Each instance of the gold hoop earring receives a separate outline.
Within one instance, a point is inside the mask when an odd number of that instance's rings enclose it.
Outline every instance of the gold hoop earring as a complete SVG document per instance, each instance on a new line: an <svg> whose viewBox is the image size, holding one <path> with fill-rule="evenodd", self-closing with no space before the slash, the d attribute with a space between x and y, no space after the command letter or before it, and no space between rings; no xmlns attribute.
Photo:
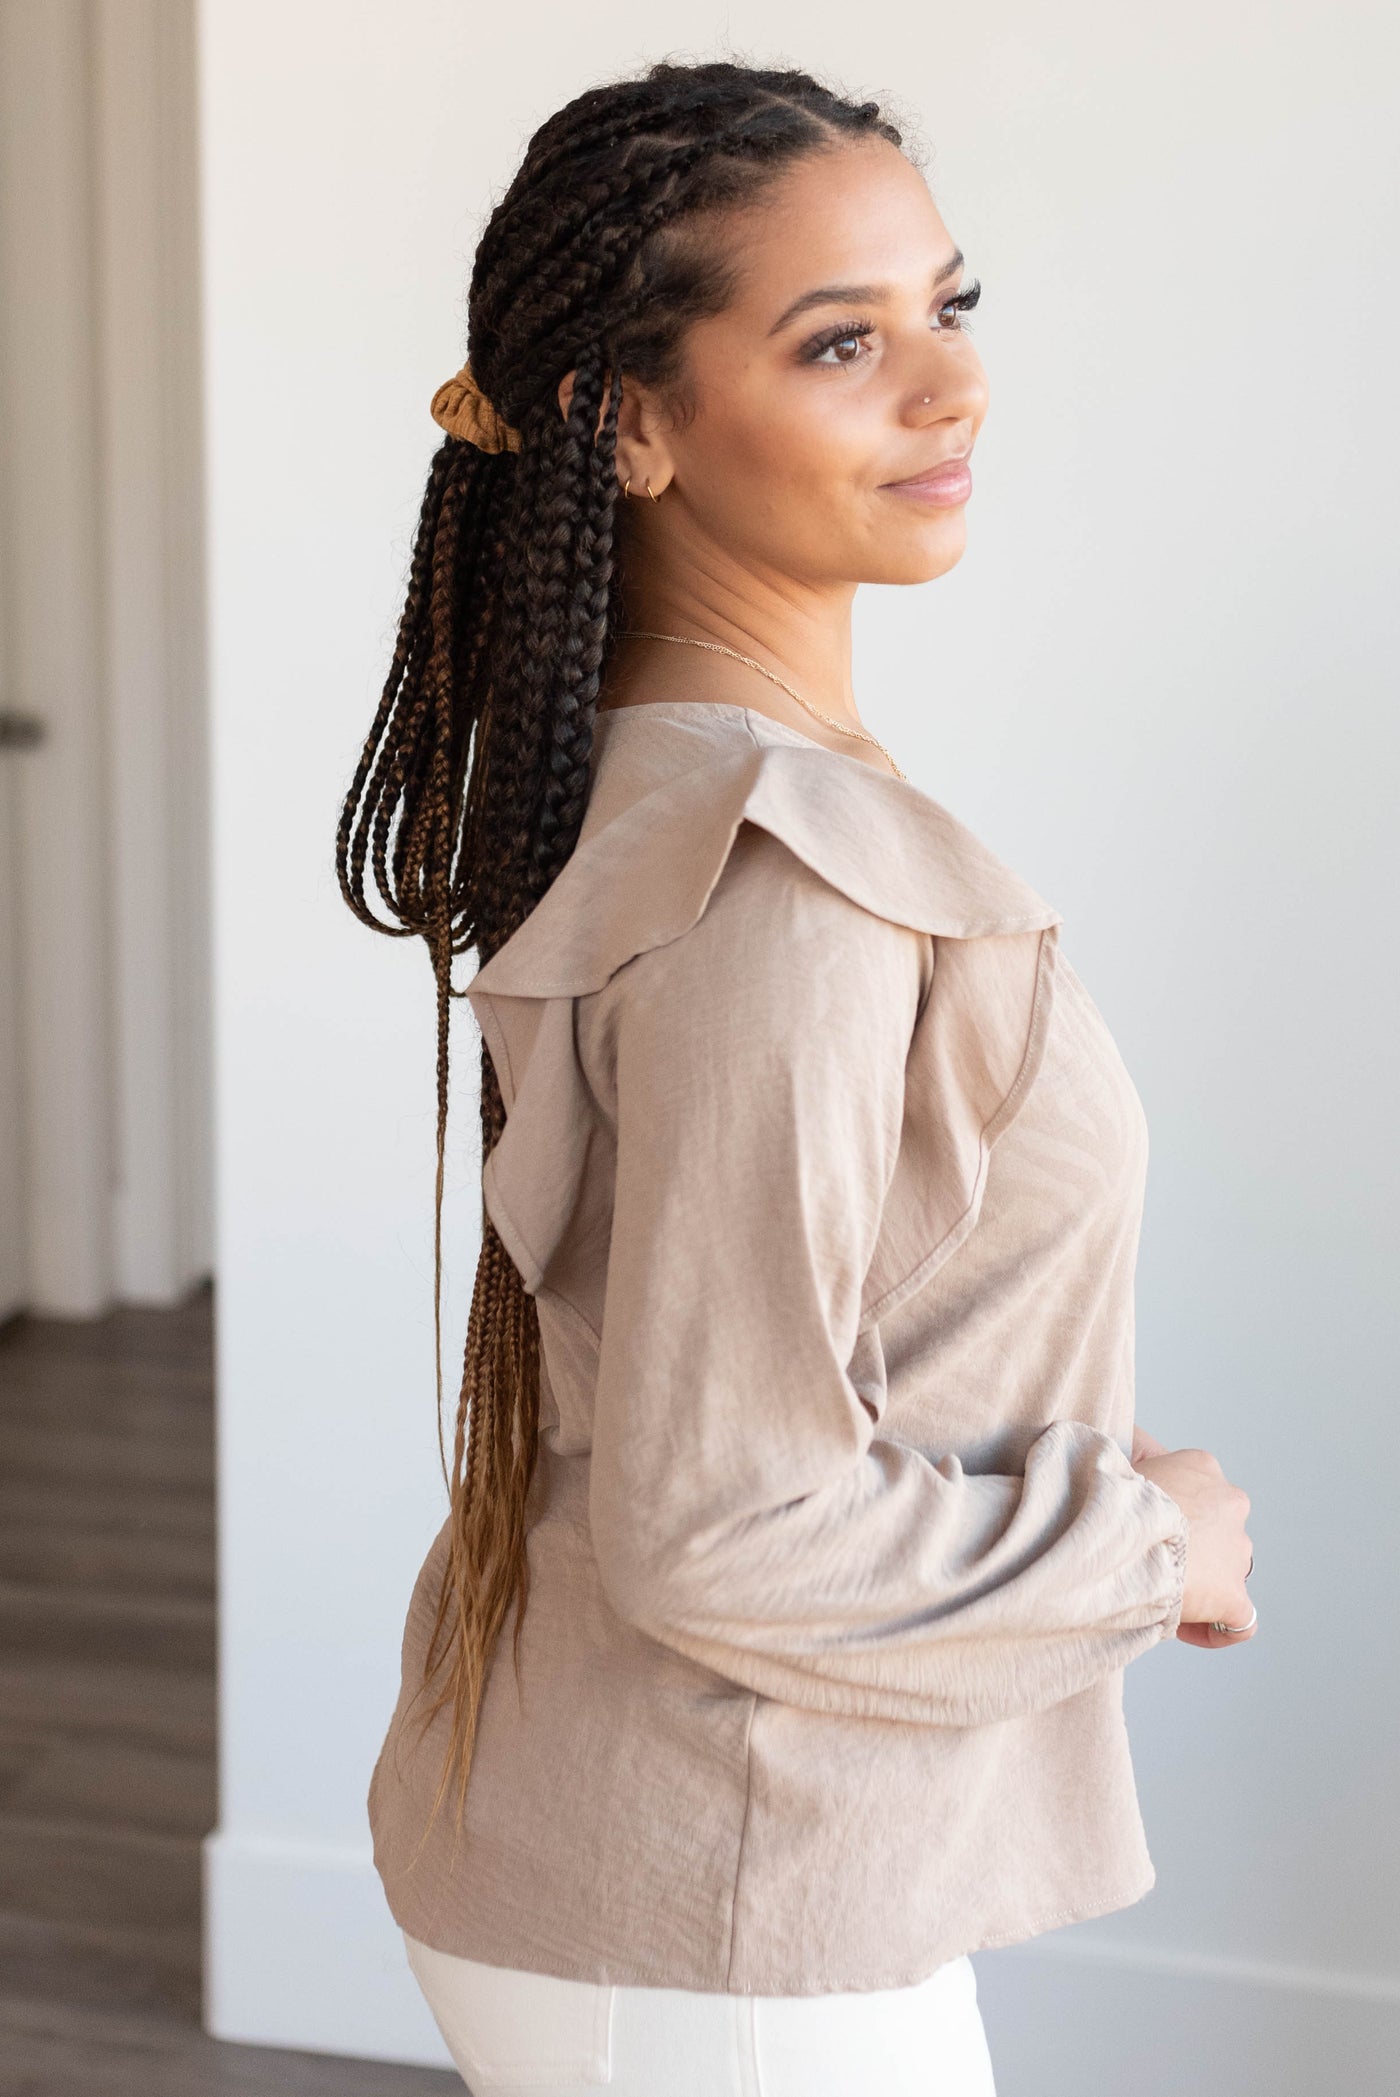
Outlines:
<svg viewBox="0 0 1400 2097"><path fill-rule="evenodd" d="M630 474L626 479L623 491L625 498L630 494Z"/></svg>
<svg viewBox="0 0 1400 2097"><path fill-rule="evenodd" d="M651 488L648 476L645 481L646 489L648 494L655 503L659 499Z"/></svg>

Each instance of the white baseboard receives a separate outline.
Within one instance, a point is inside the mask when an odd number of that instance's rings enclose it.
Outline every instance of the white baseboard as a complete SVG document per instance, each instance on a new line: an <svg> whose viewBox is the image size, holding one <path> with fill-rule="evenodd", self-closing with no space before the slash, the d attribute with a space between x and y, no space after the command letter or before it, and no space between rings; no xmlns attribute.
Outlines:
<svg viewBox="0 0 1400 2097"><path fill-rule="evenodd" d="M215 2038L398 2063L453 2068L450 2055L407 1963L400 1932L389 1911L370 1851L215 1832L203 1843L204 1973L203 2027Z"/></svg>
<svg viewBox="0 0 1400 2097"><path fill-rule="evenodd" d="M1395 2088L1393 2063L1400 2054L1400 1990L1388 1976L1354 1975L1317 1967L1182 1952L1098 1930L1071 1928L1016 1946L974 1954L980 2002L1000 2097L1285 2097L1314 2097L1322 2091L1346 2092L1346 2097L1384 2097Z"/></svg>
<svg viewBox="0 0 1400 2097"><path fill-rule="evenodd" d="M1000 2097L1239 2097L1242 2090L1286 2097L1335 2088L1352 2097L1384 2097L1400 2047L1400 1988L1390 1978L1181 1952L1083 1929L1049 1933L1028 1943L973 1956ZM452 2061L410 1970L367 1845L355 1849L215 1833L204 1842L205 2027L215 2038L404 2064L451 2068Z"/></svg>

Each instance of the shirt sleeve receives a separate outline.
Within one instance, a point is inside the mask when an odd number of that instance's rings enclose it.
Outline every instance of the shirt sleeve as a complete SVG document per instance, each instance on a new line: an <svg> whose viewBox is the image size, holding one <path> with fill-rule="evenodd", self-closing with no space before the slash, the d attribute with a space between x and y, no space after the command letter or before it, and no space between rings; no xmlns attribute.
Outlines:
<svg viewBox="0 0 1400 2097"><path fill-rule="evenodd" d="M616 1189L593 1424L588 1516L604 1592L624 1620L733 1682L813 1710L964 1727L1045 1709L1106 1677L1177 1628L1185 1578L1186 1517L1166 1492L1136 1472L1113 1437L1079 1420L1056 1420L1029 1447L1023 1475L969 1473L958 1458L883 1438L851 1375L862 1291L900 1141L905 1067L921 991L920 935L863 909L758 832L760 838L683 938L636 958L609 989L616 1086Z"/></svg>

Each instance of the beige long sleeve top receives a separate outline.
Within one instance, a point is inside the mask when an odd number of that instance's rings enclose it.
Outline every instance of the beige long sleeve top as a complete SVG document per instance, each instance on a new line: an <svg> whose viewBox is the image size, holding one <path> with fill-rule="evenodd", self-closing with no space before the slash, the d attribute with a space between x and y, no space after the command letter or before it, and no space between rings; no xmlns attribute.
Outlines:
<svg viewBox="0 0 1400 2097"><path fill-rule="evenodd" d="M1186 1516L1132 1465L1134 1277L1148 1147L1143 1108L1103 1019L1060 947L1061 915L915 785L740 706L667 701L598 716L591 796L577 850L537 908L467 987L502 1086L508 1122L483 1171L484 1200L540 1311L543 1398L518 1687L508 1615L489 1673L459 1843L450 1793L415 1859L446 1747L446 1709L420 1742L414 1707L448 1531L433 1540L409 1600L399 1698L369 1786L375 1861L395 1920L420 1942L476 1960L585 1980L777 1995L872 1989L914 1983L947 1959L1131 1904L1154 1885L1121 1710L1124 1666L1177 1629L1185 1581Z"/></svg>

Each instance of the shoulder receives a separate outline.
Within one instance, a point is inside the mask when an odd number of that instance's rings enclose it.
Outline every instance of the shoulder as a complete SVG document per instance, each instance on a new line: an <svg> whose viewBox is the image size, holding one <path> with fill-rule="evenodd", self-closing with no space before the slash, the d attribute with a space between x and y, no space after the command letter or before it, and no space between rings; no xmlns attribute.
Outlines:
<svg viewBox="0 0 1400 2097"><path fill-rule="evenodd" d="M600 1007L620 1006L636 998L735 1010L751 1018L765 1005L779 1018L821 1014L834 1019L842 1004L907 1004L909 1024L933 974L933 941L927 933L854 898L846 888L802 859L787 840L746 817L738 824L698 916L673 937L637 949L598 992Z"/></svg>
<svg viewBox="0 0 1400 2097"><path fill-rule="evenodd" d="M736 1094L781 1122L794 1101L793 1126L823 1130L823 1153L854 1160L883 1145L879 1184L889 1181L886 1223L866 1281L865 1319L894 1304L956 1246L974 1223L989 1152L1032 1084L1046 1034L1059 913L943 807L910 783L828 750L733 734L699 763L662 766L640 783L615 771L574 853L534 911L465 987L500 1079L507 1123L482 1172L490 1212L533 1290L580 1213L600 1134L614 1134L620 1069L664 1142L677 1125L703 1150L706 1117L731 1117Z"/></svg>
<svg viewBox="0 0 1400 2097"><path fill-rule="evenodd" d="M917 934L966 939L1057 924L1060 915L941 805L904 780L814 744L807 748L744 736L642 793L585 836L539 905L466 987L470 1000L580 998L599 991L632 962L677 948L635 975L693 970L724 949L770 962L786 953L910 966L928 946Z"/></svg>

